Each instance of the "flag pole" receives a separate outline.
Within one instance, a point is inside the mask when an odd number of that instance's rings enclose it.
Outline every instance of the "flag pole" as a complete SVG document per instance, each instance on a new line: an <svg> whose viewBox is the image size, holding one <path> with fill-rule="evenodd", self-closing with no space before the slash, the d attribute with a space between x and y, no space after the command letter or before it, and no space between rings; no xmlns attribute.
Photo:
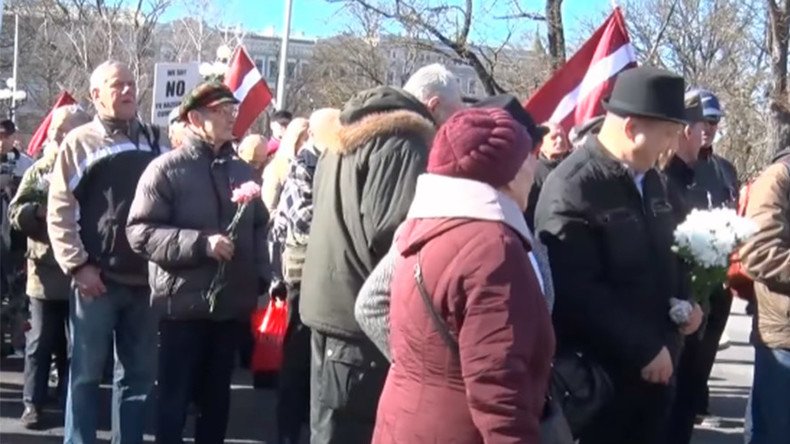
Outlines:
<svg viewBox="0 0 790 444"><path fill-rule="evenodd" d="M292 0L285 0L284 15L284 27L281 42L281 47L278 76L276 105L278 110L284 109L285 105L285 93L287 70L287 60L291 20Z"/></svg>
<svg viewBox="0 0 790 444"><path fill-rule="evenodd" d="M13 58L12 77L13 75L12 96L12 102L10 110L11 120L16 123L17 90L18 86L18 68L19 46L19 15L17 11L14 15L15 20L14 25L14 37Z"/></svg>

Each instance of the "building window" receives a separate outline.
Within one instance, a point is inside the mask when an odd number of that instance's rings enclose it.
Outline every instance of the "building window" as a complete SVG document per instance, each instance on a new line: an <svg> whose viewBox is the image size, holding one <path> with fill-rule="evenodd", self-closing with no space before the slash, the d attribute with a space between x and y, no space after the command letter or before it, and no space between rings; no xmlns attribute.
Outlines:
<svg viewBox="0 0 790 444"><path fill-rule="evenodd" d="M264 60L262 59L256 59L255 62L256 67L261 74L264 75L265 75L265 71Z"/></svg>
<svg viewBox="0 0 790 444"><path fill-rule="evenodd" d="M278 62L276 58L270 58L268 62L268 70L267 77L272 78L276 78L278 74Z"/></svg>
<svg viewBox="0 0 790 444"><path fill-rule="evenodd" d="M290 60L289 60L287 64L287 77L288 79L292 79L294 77L296 69L296 61Z"/></svg>

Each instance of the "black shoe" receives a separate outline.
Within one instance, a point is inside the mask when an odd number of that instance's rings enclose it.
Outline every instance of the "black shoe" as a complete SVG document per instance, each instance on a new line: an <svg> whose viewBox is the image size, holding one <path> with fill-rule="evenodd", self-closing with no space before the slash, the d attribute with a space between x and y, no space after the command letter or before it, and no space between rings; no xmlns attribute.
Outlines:
<svg viewBox="0 0 790 444"><path fill-rule="evenodd" d="M21 425L27 429L31 429L36 428L40 425L40 410L36 407L32 405L26 405L23 413L20 419Z"/></svg>

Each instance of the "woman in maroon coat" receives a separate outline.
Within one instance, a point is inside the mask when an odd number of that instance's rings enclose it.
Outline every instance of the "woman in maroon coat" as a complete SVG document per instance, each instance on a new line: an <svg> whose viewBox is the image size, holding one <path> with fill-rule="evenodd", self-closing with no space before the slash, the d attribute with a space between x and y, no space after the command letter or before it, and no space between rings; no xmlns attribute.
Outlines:
<svg viewBox="0 0 790 444"><path fill-rule="evenodd" d="M393 362L380 400L374 439L374 443L539 443L539 426L554 348L553 331L529 243L523 215L536 162L533 145L524 128L502 109L467 109L456 114L439 130L429 157L428 172L419 178L415 197L408 216L396 237L397 258L393 281L390 314L390 337ZM432 307L458 344L457 352L443 339L420 294L415 279L415 264L419 264Z"/></svg>

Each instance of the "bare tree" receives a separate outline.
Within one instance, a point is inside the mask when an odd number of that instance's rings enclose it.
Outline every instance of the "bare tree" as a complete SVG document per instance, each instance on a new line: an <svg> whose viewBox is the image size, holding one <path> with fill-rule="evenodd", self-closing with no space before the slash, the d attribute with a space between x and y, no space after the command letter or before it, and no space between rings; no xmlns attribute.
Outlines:
<svg viewBox="0 0 790 444"><path fill-rule="evenodd" d="M770 158L773 152L767 139L768 130L764 116L769 110L766 92L769 86L769 55L765 42L765 2L761 0L629 0L622 4L631 38L641 62L664 67L683 76L690 87L701 87L713 91L722 101L726 114L721 126L722 139L717 142L716 149L733 162L743 178L749 177L761 169Z"/></svg>
<svg viewBox="0 0 790 444"><path fill-rule="evenodd" d="M340 3L350 6L356 5L376 14L383 19L411 33L419 40L426 42L439 42L430 45L433 50L452 54L474 69L488 94L496 94L506 91L495 78L491 64L494 59L491 54L484 54L469 40L475 12L472 0L466 0L460 4L443 3L433 6L428 2L417 0L401 0L394 2L383 0L327 0L336 3Z"/></svg>
<svg viewBox="0 0 790 444"><path fill-rule="evenodd" d="M504 19L524 19L545 22L547 27L546 34L549 47L548 53L552 71L558 70L567 61L566 52L566 47L561 8L562 4L562 0L546 0L544 15L527 11L521 6L522 0L512 0L512 6L516 13L499 18Z"/></svg>
<svg viewBox="0 0 790 444"><path fill-rule="evenodd" d="M562 66L566 60L564 30L561 11L562 0L546 0L546 16L548 29L547 34L549 45L549 53L551 56L552 69L557 70Z"/></svg>
<svg viewBox="0 0 790 444"><path fill-rule="evenodd" d="M20 32L25 34L25 39L20 38L20 83L31 95L31 99L41 103L41 109L46 109L58 90L65 89L85 98L90 72L101 62L108 59L116 59L129 65L136 79L141 102L141 109L145 109L148 102L153 81L153 67L158 51L156 36L157 26L162 15L171 4L171 0L136 0L132 2L125 0L15 0L8 2L8 9L20 15Z"/></svg>
<svg viewBox="0 0 790 444"><path fill-rule="evenodd" d="M768 13L769 36L771 59L771 85L769 94L770 110L770 123L769 148L776 151L790 147L790 91L788 87L788 43L790 39L790 0L766 0Z"/></svg>

